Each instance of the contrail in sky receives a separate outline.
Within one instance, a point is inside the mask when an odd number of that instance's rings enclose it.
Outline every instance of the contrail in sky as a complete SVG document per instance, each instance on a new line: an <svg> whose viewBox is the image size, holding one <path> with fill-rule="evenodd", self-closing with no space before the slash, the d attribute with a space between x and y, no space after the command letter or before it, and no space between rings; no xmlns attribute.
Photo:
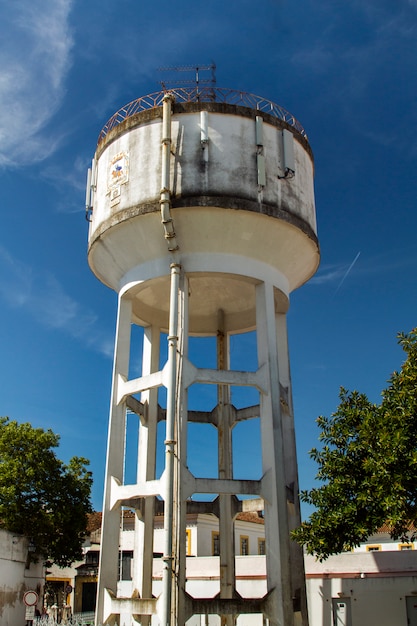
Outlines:
<svg viewBox="0 0 417 626"><path fill-rule="evenodd" d="M345 273L340 282L335 292L335 294L337 293L343 284L345 280L351 271L358 259L360 255L360 252L358 252L356 256Z"/></svg>

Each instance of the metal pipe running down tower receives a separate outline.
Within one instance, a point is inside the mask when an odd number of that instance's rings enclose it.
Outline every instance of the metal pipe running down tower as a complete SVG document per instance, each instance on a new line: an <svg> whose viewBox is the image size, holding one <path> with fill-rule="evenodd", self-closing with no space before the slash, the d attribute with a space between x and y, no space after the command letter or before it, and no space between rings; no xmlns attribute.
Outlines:
<svg viewBox="0 0 417 626"><path fill-rule="evenodd" d="M167 400L166 421L165 458L165 484L164 507L164 551L163 560L164 564L163 571L163 608L161 622L163 626L171 626L171 603L173 579L175 575L173 564L174 559L173 550L174 492L174 468L177 441L175 435L176 410L178 399L178 387L177 380L178 336L179 332L178 323L178 303L180 276L181 267L176 264L171 264L171 273L170 310L168 344Z"/></svg>
<svg viewBox="0 0 417 626"><path fill-rule="evenodd" d="M220 556L220 597L224 599L231 599L236 597L235 578L235 554L234 521L232 497L230 494L219 494L219 534ZM218 473L220 479L233 479L232 438L232 428L231 391L229 385L217 385L217 420L218 442ZM219 370L225 370L230 368L229 349L229 338L225 332L224 310L219 310L218 315L217 354L217 366ZM221 626L233 626L236 620L233 615L221 615Z"/></svg>
<svg viewBox="0 0 417 626"><path fill-rule="evenodd" d="M160 198L161 214L161 219L164 229L164 235L168 245L168 250L171 252L178 250L178 246L171 212L170 166L171 148L171 109L174 98L171 94L167 94L163 100L163 118L162 129L163 133L162 142L162 163L161 186Z"/></svg>

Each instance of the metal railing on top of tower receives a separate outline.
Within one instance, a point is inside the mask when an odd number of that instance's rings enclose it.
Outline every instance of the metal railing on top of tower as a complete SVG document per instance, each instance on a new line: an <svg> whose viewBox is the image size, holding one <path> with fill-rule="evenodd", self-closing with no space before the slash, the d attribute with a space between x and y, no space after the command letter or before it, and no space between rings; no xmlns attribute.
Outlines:
<svg viewBox="0 0 417 626"><path fill-rule="evenodd" d="M303 137L307 138L304 128L294 116L281 106L265 98L249 93L237 90L221 88L213 86L196 85L191 87L177 87L152 93L136 99L120 108L104 125L98 137L98 145L111 130L130 117L140 112L162 106L162 101L167 92L174 94L176 102L186 103L193 102L216 102L246 107L267 113L287 123L300 133Z"/></svg>

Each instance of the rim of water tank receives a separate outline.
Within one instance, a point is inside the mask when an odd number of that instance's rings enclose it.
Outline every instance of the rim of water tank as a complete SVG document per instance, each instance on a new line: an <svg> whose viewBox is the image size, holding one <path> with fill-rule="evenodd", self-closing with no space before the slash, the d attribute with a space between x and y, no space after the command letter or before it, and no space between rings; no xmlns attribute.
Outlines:
<svg viewBox="0 0 417 626"><path fill-rule="evenodd" d="M168 93L174 97L176 103L205 102L228 104L245 107L270 115L284 122L297 131L304 139L308 140L305 130L299 121L289 112L281 106L267 99L248 92L209 86L200 86L196 87L185 87L156 92L143 96L132 101L122 107L112 115L103 127L99 135L97 146L104 140L109 132L127 119L141 112L162 106L163 99Z"/></svg>

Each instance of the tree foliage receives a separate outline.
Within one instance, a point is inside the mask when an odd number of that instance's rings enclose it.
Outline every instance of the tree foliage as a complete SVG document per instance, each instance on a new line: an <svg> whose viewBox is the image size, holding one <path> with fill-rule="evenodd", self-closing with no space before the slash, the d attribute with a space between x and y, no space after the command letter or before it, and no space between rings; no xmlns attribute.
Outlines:
<svg viewBox="0 0 417 626"><path fill-rule="evenodd" d="M293 532L293 538L306 546L308 553L317 555L320 560L360 544L385 524L389 526L392 538L406 541L414 538L417 524L417 328L407 334L399 334L399 342L407 356L400 371L393 373L383 394L381 404L372 404L366 395L341 389L339 406L330 418L321 416L317 420L321 432L319 438L324 444L321 449L312 448L310 455L318 464L317 478L324 484L301 493L301 500L316 507L309 519Z"/></svg>
<svg viewBox="0 0 417 626"><path fill-rule="evenodd" d="M57 458L54 450L59 444L59 436L49 429L34 428L28 423L20 424L5 417L0 417L0 526L12 532L27 536L34 547L34 553L37 557L52 561L61 566L68 565L81 557L81 548L87 525L87 515L91 510L90 495L92 480L91 472L86 469L89 462L81 457L73 457L67 465Z"/></svg>

